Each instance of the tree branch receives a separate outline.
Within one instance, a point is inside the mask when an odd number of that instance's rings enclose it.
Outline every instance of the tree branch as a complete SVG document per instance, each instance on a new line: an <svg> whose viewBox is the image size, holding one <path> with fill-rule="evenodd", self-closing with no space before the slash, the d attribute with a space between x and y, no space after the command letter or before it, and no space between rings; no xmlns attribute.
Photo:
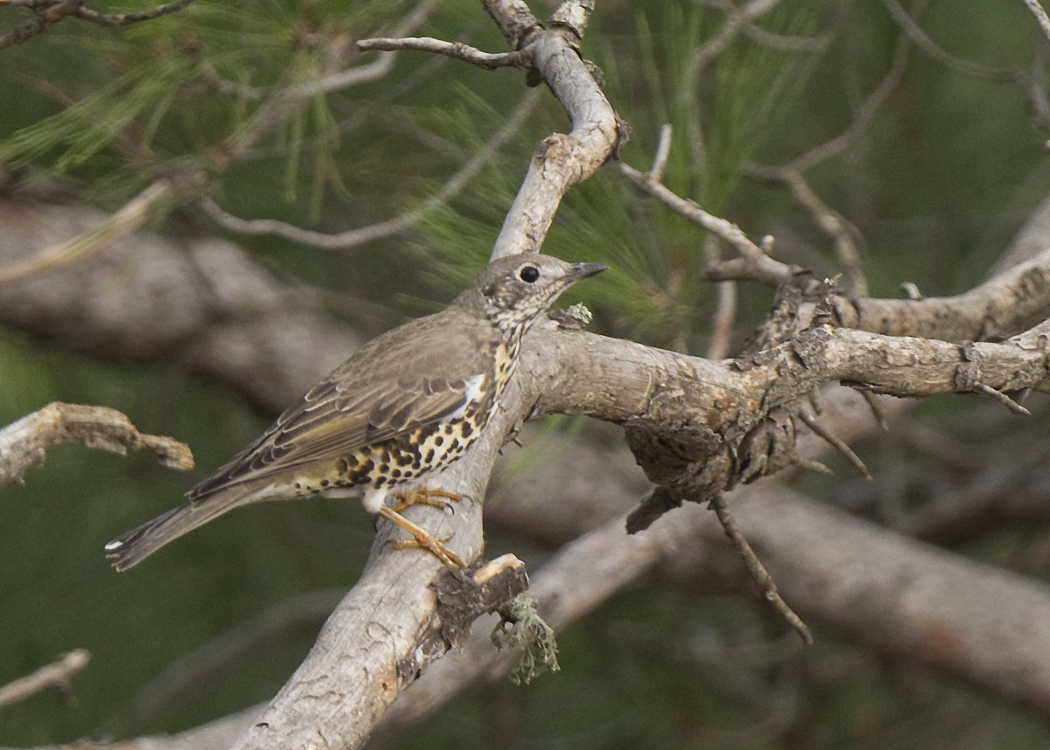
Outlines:
<svg viewBox="0 0 1050 750"><path fill-rule="evenodd" d="M787 598L808 619L865 648L875 647L881 655L907 665L918 660L1049 713L1045 698L1050 680L1050 660L1041 655L1050 654L1050 627L1029 628L1027 622L1049 623L1050 596L1042 585L885 530L766 482L738 489L727 496L744 534L751 540ZM582 496L527 491L536 479L524 478L502 492L503 501L488 512L487 520L555 546L578 535L532 576L531 595L538 597L544 618L559 631L590 612L608 596L647 574L658 582L677 581L685 590L698 591L738 589L744 579L741 567L708 509L689 504L638 535L623 534L624 513L635 501L636 484L617 476L614 481L580 489ZM479 622L470 642L435 665L386 716L393 727L429 718L464 688L500 678L507 670L506 656L492 650L487 637L488 622ZM558 464L546 464L545 480L555 487L572 487L581 465L622 465L623 457L605 455L588 458L586 449L576 448ZM859 419L852 413L854 398L833 399L828 411L840 414L842 430L851 438L879 428L873 419Z"/></svg>
<svg viewBox="0 0 1050 750"><path fill-rule="evenodd" d="M399 233L411 228L433 212L448 204L467 184L525 124L539 102L538 91L528 92L505 124L483 147L477 150L439 191L414 209L387 221L334 234L329 234L301 228L278 220L268 219L244 220L225 211L209 198L203 198L200 204L207 214L225 229L245 235L276 235L307 246L330 250L346 250Z"/></svg>
<svg viewBox="0 0 1050 750"><path fill-rule="evenodd" d="M545 82L565 109L573 124L570 134L552 134L538 144L519 192L508 212L492 253L493 259L517 253L539 251L562 197L569 188L586 179L613 155L626 140L626 132L579 52L578 40L594 3L563 3L564 17L574 19L573 24L555 25L544 31L522 2L485 0L485 6L514 50L531 49L536 79Z"/></svg>
<svg viewBox="0 0 1050 750"><path fill-rule="evenodd" d="M24 700L44 690L54 687L64 690L70 690L72 677L86 666L90 660L90 653L83 649L77 649L63 655L53 662L27 676L0 686L0 708Z"/></svg>
<svg viewBox="0 0 1050 750"><path fill-rule="evenodd" d="M1050 41L1050 18L1037 0L1023 0L1035 17L1045 37Z"/></svg>
<svg viewBox="0 0 1050 750"><path fill-rule="evenodd" d="M128 449L146 449L155 453L160 463L167 467L182 470L192 469L194 465L192 454L188 446L171 438L146 435L137 431L127 417L121 413L105 407L65 404L55 402L0 430L0 486L14 482L21 483L26 472L45 461L47 447L64 443L81 442L88 446L124 455Z"/></svg>
<svg viewBox="0 0 1050 750"><path fill-rule="evenodd" d="M35 36L45 32L52 26L69 17L76 14L86 0L55 0L39 4L35 3L30 6L34 13L34 17L23 22L14 29L0 37L0 50L27 41Z"/></svg>
<svg viewBox="0 0 1050 750"><path fill-rule="evenodd" d="M470 63L487 70L492 70L502 67L532 67L531 53L528 48L506 53L486 53L463 43L449 42L428 37L407 37L405 38L378 38L359 40L356 45L363 51L390 51L413 50L445 55L452 58Z"/></svg>
<svg viewBox="0 0 1050 750"><path fill-rule="evenodd" d="M127 25L155 19L182 10L192 4L196 0L171 0L173 1L161 4L147 10L134 13L116 14L105 14L83 7L78 10L77 16L82 19L101 26L108 26Z"/></svg>

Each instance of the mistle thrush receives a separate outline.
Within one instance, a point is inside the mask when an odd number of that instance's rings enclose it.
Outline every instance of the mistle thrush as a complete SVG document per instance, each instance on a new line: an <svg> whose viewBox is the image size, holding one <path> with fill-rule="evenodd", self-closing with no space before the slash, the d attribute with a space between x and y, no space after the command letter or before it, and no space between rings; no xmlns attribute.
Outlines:
<svg viewBox="0 0 1050 750"><path fill-rule="evenodd" d="M216 472L187 493L187 502L105 545L116 570L126 570L169 542L233 508L260 501L299 498L331 490L362 488L364 508L396 523L448 565L463 562L428 532L405 518L386 502L388 493L411 497L399 491L457 460L484 429L517 365L521 337L562 291L576 281L602 271L606 267L593 263L570 264L545 255L525 254L493 261L444 311L412 321L369 342L290 407L260 437Z"/></svg>

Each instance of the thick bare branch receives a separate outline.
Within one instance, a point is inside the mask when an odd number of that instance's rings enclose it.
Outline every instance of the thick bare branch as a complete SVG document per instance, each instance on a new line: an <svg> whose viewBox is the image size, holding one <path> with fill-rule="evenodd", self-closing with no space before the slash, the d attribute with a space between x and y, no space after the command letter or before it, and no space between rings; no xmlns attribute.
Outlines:
<svg viewBox="0 0 1050 750"><path fill-rule="evenodd" d="M898 336L917 336L959 342L970 340L993 340L1016 334L1047 311L1050 291L1050 249L1045 249L1027 261L1013 266L971 290L951 297L904 300L869 298L854 301L838 298L834 303L837 322L843 326Z"/></svg>
<svg viewBox="0 0 1050 750"><path fill-rule="evenodd" d="M844 639L872 646L889 658L906 663L918 660L1047 712L1045 698L1050 682L1050 660L1033 656L1050 654L1050 597L1043 586L876 527L872 524L806 500L786 490L763 484L738 490L728 497L745 535L755 544L786 597L804 616L835 631ZM710 511L691 504L639 535L623 535L623 518L618 516L563 548L546 566L533 575L532 593L544 605L540 612L557 629L590 611L612 591L661 565L660 579L678 575L697 587L712 586L711 578L727 576L729 550ZM420 679L405 702L399 702L387 716L393 724L411 723L433 713L466 686L480 679L494 680L506 671L506 658L487 644L486 623L479 621L475 635L461 652L450 654ZM514 501L508 498L509 507L496 510L495 515L515 512ZM557 538L567 531L559 525L550 532ZM545 507L528 514L543 519ZM735 585L740 573L734 579L715 586Z"/></svg>
<svg viewBox="0 0 1050 750"><path fill-rule="evenodd" d="M529 379L544 383L532 413L567 413L591 416L617 423L655 430L692 427L721 435L747 429L755 418L777 406L805 397L814 387L840 380L899 397L927 396L939 393L974 393L978 382L1005 392L1032 387L1047 380L1045 345L1032 347L1026 337L1002 343L973 343L965 345L912 337L892 337L844 328L821 327L804 332L795 339L747 361L715 362L587 333L539 329L528 340ZM590 384L603 383L600 392Z"/></svg>
<svg viewBox="0 0 1050 750"><path fill-rule="evenodd" d="M625 136L619 121L578 50L578 37L594 3L568 3L579 8L564 11L566 16L575 19L572 26L555 25L543 31L524 3L487 0L484 4L515 51L528 46L532 51L536 76L545 82L565 109L574 126L569 134L552 134L537 145L521 188L507 215L491 256L496 258L516 253L539 251L562 197L569 188L586 179L612 156Z"/></svg>
<svg viewBox="0 0 1050 750"><path fill-rule="evenodd" d="M430 585L442 567L439 560L425 551L393 550L389 537L379 535L364 574L328 620L310 654L245 735L235 744L234 748L309 747L349 748L361 746L387 708L419 674L402 672L399 668L417 649L421 636L436 614L437 599ZM482 546L481 501L497 448L496 434L486 432L461 460L428 484L457 492L465 499L457 504L455 518L428 507L413 509L427 529L439 535L453 533L449 546L464 559L476 559Z"/></svg>

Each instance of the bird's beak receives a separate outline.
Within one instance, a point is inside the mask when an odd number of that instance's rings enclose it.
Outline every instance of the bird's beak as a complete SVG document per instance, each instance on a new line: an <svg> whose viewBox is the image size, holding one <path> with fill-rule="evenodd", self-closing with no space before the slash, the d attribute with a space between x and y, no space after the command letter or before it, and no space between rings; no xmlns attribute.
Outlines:
<svg viewBox="0 0 1050 750"><path fill-rule="evenodd" d="M569 274L573 281L589 277L608 269L606 265L598 263L576 263L572 265L572 270Z"/></svg>

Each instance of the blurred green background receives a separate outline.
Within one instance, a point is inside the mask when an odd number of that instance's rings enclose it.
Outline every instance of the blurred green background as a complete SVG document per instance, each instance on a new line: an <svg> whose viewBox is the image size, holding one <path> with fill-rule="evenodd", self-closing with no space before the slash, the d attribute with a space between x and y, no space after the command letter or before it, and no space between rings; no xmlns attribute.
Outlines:
<svg viewBox="0 0 1050 750"><path fill-rule="evenodd" d="M25 483L0 489L0 685L33 671L67 650L86 647L94 657L67 694L54 690L0 710L0 746L20 747L182 730L272 697L308 649L334 597L356 580L372 539L372 520L354 503L325 500L248 509L198 530L128 574L116 576L101 554L105 541L180 501L183 492L256 436L275 416L229 383L200 378L172 361L90 357L14 328L0 328L0 425L57 400L110 406L126 413L141 431L174 436L193 447L199 467L190 477L164 470L146 455L119 457L75 446L56 448ZM780 255L830 276L841 270L829 240L783 188L748 177L749 164L780 165L846 131L900 56L900 79L850 146L807 172L811 187L861 235L871 295L898 296L901 281L915 282L926 295L954 294L978 283L1050 188L1045 146L1049 125L1012 74L971 75L964 64L938 59L905 41L886 1L804 0L782 4L741 28L705 66L697 62L734 16L720 3L599 1L581 49L604 71L607 98L634 131L621 159L648 170L664 122L675 127L665 184L758 237L774 234ZM207 195L236 217L278 219L327 233L365 226L419 207L498 132L529 91L521 70L487 71L420 53L401 53L385 77L328 95L308 98L256 140L275 87L308 84L330 69L373 61L352 51L354 40L387 33L416 6L410 2L200 0L180 13L128 27L102 28L71 18L25 43L0 50L0 156L6 193L19 200L82 202L113 211L160 175L202 174ZM671 747L1034 748L1050 745L1048 718L920 667L888 663L818 627L818 645L801 655L771 656L769 614L750 592L694 592L645 580L560 635L562 671L524 686L476 687L426 725L375 740L384 747L659 748ZM406 231L344 252L320 250L272 237L242 237L220 230L192 201L173 205L149 230L175 237L219 235L235 240L275 273L323 290L318 298L333 317L369 336L444 304L482 265L539 139L570 127L558 103L544 91L531 115L459 194ZM601 285L580 285L565 302L585 301L596 314L595 331L703 355L709 343L713 297L703 275L703 233L636 192L612 163L568 194L543 250L549 254L610 264ZM932 0L911 7L928 38L957 58L1042 80L1047 44L1022 3ZM488 52L506 45L478 2L444 0L411 33L464 41ZM956 547L1016 568L1043 532L991 524ZM769 308L770 290L743 287L736 340L739 345ZM250 646L206 667L187 658L238 626ZM922 418L950 422L959 400L944 398L924 406ZM0 34L28 18L26 9L0 7ZM151 7L147 1L92 4L113 14ZM546 17L554 5L534 2L533 12ZM1024 570L1045 578L1046 564ZM261 623L285 622L276 634Z"/></svg>

